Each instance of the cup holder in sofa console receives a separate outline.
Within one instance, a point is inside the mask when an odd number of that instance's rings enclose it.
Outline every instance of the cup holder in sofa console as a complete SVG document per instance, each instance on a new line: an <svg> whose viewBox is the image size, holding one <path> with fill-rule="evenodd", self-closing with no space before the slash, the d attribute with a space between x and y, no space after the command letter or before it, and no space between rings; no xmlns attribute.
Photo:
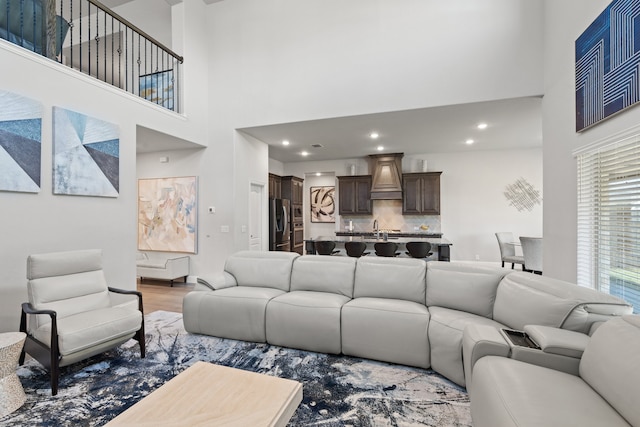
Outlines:
<svg viewBox="0 0 640 427"><path fill-rule="evenodd" d="M512 344L517 346L530 348L537 349L541 349L529 336L526 332L508 329L503 328L502 331L504 335L508 340Z"/></svg>
<svg viewBox="0 0 640 427"><path fill-rule="evenodd" d="M578 332L545 326L531 325L526 325L523 331L519 331L507 329L500 329L501 333L511 348L510 358L576 375L578 375L580 358L589 339L588 335Z"/></svg>

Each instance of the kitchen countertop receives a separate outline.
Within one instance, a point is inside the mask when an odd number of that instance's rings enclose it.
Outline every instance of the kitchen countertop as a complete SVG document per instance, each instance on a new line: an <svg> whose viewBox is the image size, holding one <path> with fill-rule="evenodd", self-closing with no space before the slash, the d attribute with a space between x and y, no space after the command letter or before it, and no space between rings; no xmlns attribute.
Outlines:
<svg viewBox="0 0 640 427"><path fill-rule="evenodd" d="M339 235L335 236L320 236L308 239L304 239L305 242L326 241L333 241L337 243L342 243L350 241L362 241L366 243L375 243L384 241L382 236L378 239L372 236L372 237L361 235L342 236ZM422 233L421 238L430 243L437 246L452 246L451 242L441 237L425 237L425 233ZM411 236L401 237L396 234L389 235L388 241L403 244L411 241L415 241L416 238Z"/></svg>
<svg viewBox="0 0 640 427"><path fill-rule="evenodd" d="M398 237L406 237L429 238L442 238L442 233L416 232L410 232L395 231L391 232L387 232L389 236ZM346 232L340 231L336 232L336 236L358 236L373 237L375 234L375 232ZM382 231L380 231L380 235L382 235Z"/></svg>

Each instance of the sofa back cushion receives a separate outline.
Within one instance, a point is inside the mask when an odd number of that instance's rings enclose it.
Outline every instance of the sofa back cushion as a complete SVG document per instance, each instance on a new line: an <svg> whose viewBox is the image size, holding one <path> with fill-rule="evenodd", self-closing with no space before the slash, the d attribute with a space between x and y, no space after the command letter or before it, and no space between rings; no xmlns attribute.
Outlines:
<svg viewBox="0 0 640 427"><path fill-rule="evenodd" d="M542 276L521 272L515 272L506 276L501 282L498 288L494 309L493 318L509 327L521 330L527 324L531 324L564 328L588 334L593 321L608 319L610 315L628 314L632 312L632 307L619 298L567 282Z"/></svg>
<svg viewBox="0 0 640 427"><path fill-rule="evenodd" d="M333 293L342 295L352 298L353 294L354 279L356 259L349 257L328 256L322 255L306 255L297 258L293 264L293 268L291 280L291 291L312 291Z"/></svg>
<svg viewBox="0 0 640 427"><path fill-rule="evenodd" d="M354 290L354 298L364 297L398 299L412 301L422 304L425 302L425 278L426 264L423 260L415 259L372 257L360 257L357 263Z"/></svg>
<svg viewBox="0 0 640 427"><path fill-rule="evenodd" d="M238 286L265 287L278 289L289 292L290 286L291 272L293 261L300 256L296 253L275 251L240 251L230 256L226 261L224 270L234 276Z"/></svg>
<svg viewBox="0 0 640 427"><path fill-rule="evenodd" d="M618 412L631 425L640 426L640 412L638 408L638 396L640 396L640 335L640 315L626 315L606 322L595 331L584 351L579 368L580 376Z"/></svg>
<svg viewBox="0 0 640 427"><path fill-rule="evenodd" d="M426 278L426 306L437 306L471 313L492 319L493 308L498 285L505 275L509 274L510 270L478 263L454 262L428 262Z"/></svg>

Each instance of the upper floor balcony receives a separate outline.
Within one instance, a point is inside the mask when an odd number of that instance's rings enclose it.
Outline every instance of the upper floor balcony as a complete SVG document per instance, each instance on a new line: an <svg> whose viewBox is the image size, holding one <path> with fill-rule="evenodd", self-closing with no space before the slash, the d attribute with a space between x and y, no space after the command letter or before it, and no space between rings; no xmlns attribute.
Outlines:
<svg viewBox="0 0 640 427"><path fill-rule="evenodd" d="M173 111L182 112L180 90L182 57L97 0L0 0L0 37L34 52Z"/></svg>

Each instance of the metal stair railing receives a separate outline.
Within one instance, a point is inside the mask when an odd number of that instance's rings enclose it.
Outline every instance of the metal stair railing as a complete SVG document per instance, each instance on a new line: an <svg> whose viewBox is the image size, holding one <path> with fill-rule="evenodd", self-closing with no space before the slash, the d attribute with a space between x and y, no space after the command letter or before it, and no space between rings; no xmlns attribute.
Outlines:
<svg viewBox="0 0 640 427"><path fill-rule="evenodd" d="M0 0L0 37L25 48L173 111L181 112L180 97L180 71L185 59L98 1L94 0Z"/></svg>

